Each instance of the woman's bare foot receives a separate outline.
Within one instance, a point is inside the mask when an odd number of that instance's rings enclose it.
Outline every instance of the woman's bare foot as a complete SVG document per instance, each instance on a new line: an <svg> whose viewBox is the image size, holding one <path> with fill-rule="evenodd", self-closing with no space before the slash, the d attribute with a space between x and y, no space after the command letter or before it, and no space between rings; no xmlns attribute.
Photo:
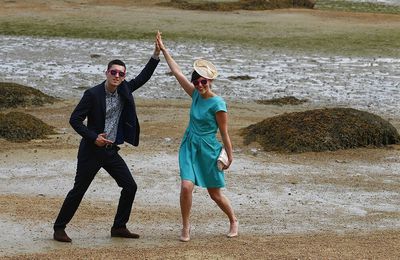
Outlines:
<svg viewBox="0 0 400 260"><path fill-rule="evenodd" d="M228 234L227 235L228 239L229 238L237 237L238 235L238 228L239 224L238 220L234 220L236 221L230 223L230 229Z"/></svg>
<svg viewBox="0 0 400 260"><path fill-rule="evenodd" d="M188 228L184 228L181 230L181 234L179 240L182 242L186 242L190 241L190 227Z"/></svg>

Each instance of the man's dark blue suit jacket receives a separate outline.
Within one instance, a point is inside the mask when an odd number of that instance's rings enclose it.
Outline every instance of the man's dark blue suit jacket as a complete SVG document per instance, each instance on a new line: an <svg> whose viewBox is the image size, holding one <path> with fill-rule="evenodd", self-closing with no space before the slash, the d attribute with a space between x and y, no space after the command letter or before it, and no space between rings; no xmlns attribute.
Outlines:
<svg viewBox="0 0 400 260"><path fill-rule="evenodd" d="M95 146L95 141L100 133L104 133L105 123L105 113L106 109L105 98L105 80L104 82L85 91L83 96L73 112L72 113L69 122L75 131L82 136L80 147L80 153ZM121 144L125 141L135 146L138 146L139 142L140 127L136 112L135 104L132 92L136 90L145 84L149 80L158 64L159 60L151 58L139 75L128 82L124 80L117 88L118 93L123 101L123 107L119 122L116 141L115 144ZM87 123L85 126L84 121L87 117Z"/></svg>

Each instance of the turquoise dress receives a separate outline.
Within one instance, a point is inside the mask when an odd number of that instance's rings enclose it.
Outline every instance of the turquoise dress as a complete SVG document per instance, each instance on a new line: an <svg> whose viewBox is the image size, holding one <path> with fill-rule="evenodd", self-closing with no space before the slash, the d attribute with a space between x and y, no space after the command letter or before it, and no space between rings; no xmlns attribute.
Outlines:
<svg viewBox="0 0 400 260"><path fill-rule="evenodd" d="M190 111L190 121L183 137L179 152L179 159L180 175L182 180L187 180L191 181L197 186L209 188L220 188L225 186L224 173L217 168L217 159L222 148L221 144L216 137L218 127L215 115L217 111L223 111L227 112L226 104L220 95L205 99L195 90L192 96L192 103Z"/></svg>

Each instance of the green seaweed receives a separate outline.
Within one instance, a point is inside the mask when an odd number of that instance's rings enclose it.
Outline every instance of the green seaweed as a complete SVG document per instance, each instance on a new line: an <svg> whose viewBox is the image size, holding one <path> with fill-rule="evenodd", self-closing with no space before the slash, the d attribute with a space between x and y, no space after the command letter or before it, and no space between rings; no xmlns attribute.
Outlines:
<svg viewBox="0 0 400 260"><path fill-rule="evenodd" d="M41 120L29 114L24 113L20 112L10 112L6 114L0 113L0 138L4 138L9 141L18 142L25 142L34 139L42 139L51 134L55 134L54 127L48 125Z"/></svg>
<svg viewBox="0 0 400 260"><path fill-rule="evenodd" d="M242 133L246 146L252 142L259 142L265 151L292 152L305 152L312 151L316 152L323 151L333 151L341 149L345 149L361 147L381 147L387 145L396 144L400 144L400 136L395 127L385 120L378 116L371 113L350 108L332 108L328 109L319 109L300 112L287 113L266 119L258 123L254 124L242 129Z"/></svg>
<svg viewBox="0 0 400 260"><path fill-rule="evenodd" d="M41 106L47 103L52 103L58 99L45 94L38 90L31 87L20 85L20 84L4 82L0 82L0 108L14 108L22 106L28 106L32 105L37 106Z"/></svg>

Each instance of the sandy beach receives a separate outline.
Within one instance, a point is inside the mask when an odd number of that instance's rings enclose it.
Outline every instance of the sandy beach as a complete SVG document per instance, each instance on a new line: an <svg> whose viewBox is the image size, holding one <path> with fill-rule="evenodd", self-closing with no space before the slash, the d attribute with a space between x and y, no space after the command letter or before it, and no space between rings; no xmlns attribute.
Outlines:
<svg viewBox="0 0 400 260"><path fill-rule="evenodd" d="M239 237L227 239L228 220L212 201L204 189L196 188L194 193L191 242L183 243L178 240L180 229L178 148L187 124L190 100L179 95L163 61L152 82L147 85L150 89L136 95L137 110L141 127L140 147L122 145L120 151L139 186L128 227L142 236L137 240L110 238L110 230L121 191L113 180L103 169L99 172L86 194L77 213L66 230L74 242L65 244L54 241L52 226L67 192L72 188L75 173L77 151L80 138L68 124L69 117L84 89L101 81L103 66L108 59L106 45L96 44L96 40L67 39L8 35L1 36L10 46L3 46L0 56L6 63L1 65L0 80L30 85L62 99L58 102L40 107L25 107L6 109L0 112L19 111L28 113L55 127L56 134L43 139L19 143L0 139L0 259L308 259L400 259L400 144L375 149L371 147L330 152L313 152L294 154L264 152L258 143L244 144L241 129L269 117L286 113L326 107L347 106L365 110L380 115L400 131L400 116L398 112L398 43L378 45L395 39L400 23L399 15L354 14L313 10L283 10L259 12L242 11L227 13L185 11L155 6L156 1L115 1L111 4L100 0L7 1L0 11L0 24L12 25L24 21L45 30L49 24L66 25L60 28L110 28L116 13L128 18L126 28L139 34L160 29L167 35L175 35L172 49L183 54L178 59L183 62L186 70L190 67L191 54L217 53L222 71L219 92L227 97L229 113L229 129L234 149L234 161L231 168L225 173L227 186L224 191L231 201L240 222ZM259 97L264 99L292 94L310 101L299 105L265 105L255 102L256 97L239 98L262 89L263 84L271 87ZM206 39L217 40L202 48L174 44L192 37L190 22L209 24L210 19L216 23L206 32L194 32ZM285 39L309 38L316 48L315 54L305 53L289 44L279 50L279 43ZM360 35L377 35L357 57L336 54L352 52L363 39ZM140 53L151 53L151 49L135 38L140 45L127 45L129 50L113 48L114 55L123 55L140 46ZM260 51L248 42L234 44L232 39L240 41L247 37L267 44ZM334 35L339 43L330 45L321 40L325 35ZM245 58L233 59L226 53L234 51L256 62L250 64ZM254 81L242 82L228 77L248 75L254 76ZM145 63L143 54L138 61L129 56L128 61L135 65ZM61 84L67 94L60 94L63 88L56 89L49 81ZM98 47L99 53L84 51L92 45ZM70 58L80 65L80 70L74 70ZM165 83L164 93L155 91L161 84ZM234 64L242 74L231 69L227 64ZM87 44L78 53L77 43ZM100 54L99 58L90 59L90 54ZM243 84L254 88L244 92ZM349 38L349 46L339 42ZM57 43L65 44L63 53ZM86 73L90 76L73 80ZM227 42L219 42L221 38L228 38ZM222 49L225 44L233 49ZM34 79L28 76L38 72Z"/></svg>
<svg viewBox="0 0 400 260"><path fill-rule="evenodd" d="M138 110L142 124L141 145L137 148L123 146L121 151L134 175L139 187L128 228L141 234L143 238L133 241L111 238L109 232L120 190L109 175L101 170L88 191L80 208L67 229L73 240L72 244L61 244L52 240L52 224L67 192L72 187L76 163L76 155L79 137L66 122L77 100L63 101L43 107L18 109L32 114L55 127L59 133L43 140L34 140L27 143L12 143L1 139L0 228L3 234L0 249L0 257L20 259L55 259L77 258L104 259L141 258L170 259L178 257L189 259L265 258L358 259L398 259L400 238L399 193L400 145L378 149L366 148L333 152L292 154L264 153L256 143L244 147L240 133L242 127L267 117L286 112L312 109L309 104L297 106L269 106L252 103L230 103L230 132L233 138L235 162L226 173L227 187L225 191L230 198L240 220L240 237L231 240L225 237L228 227L227 219L209 198L205 190L197 188L194 195L192 242L185 244L178 241L180 226L179 195L179 177L177 161L177 152L182 134L186 126L189 104L187 100L144 100L138 99ZM398 117L394 122L398 129L400 121Z"/></svg>

